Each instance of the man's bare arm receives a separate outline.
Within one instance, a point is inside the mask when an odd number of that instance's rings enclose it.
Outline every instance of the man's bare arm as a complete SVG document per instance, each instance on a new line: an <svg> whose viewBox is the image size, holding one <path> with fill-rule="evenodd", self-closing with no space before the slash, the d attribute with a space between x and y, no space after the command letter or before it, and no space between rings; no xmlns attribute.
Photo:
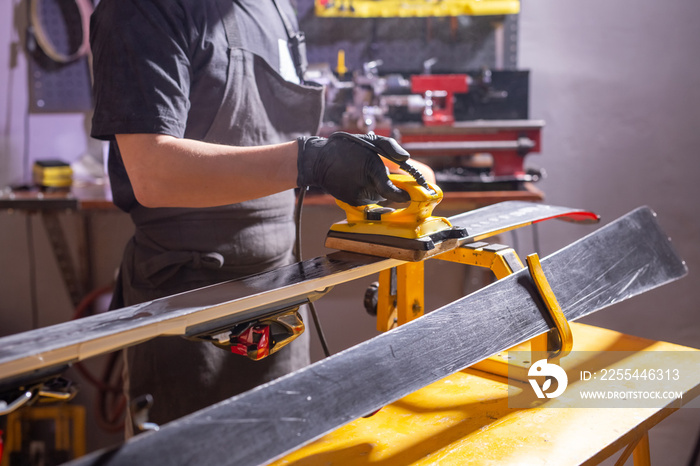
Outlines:
<svg viewBox="0 0 700 466"><path fill-rule="evenodd" d="M299 152L298 141L292 141L279 144L248 147L221 145L157 134L117 134L116 139L137 200L146 207L210 207L235 203L257 198L294 188L298 181L297 160ZM330 166L334 165L333 158L341 163L334 169L337 173L320 185L330 192L341 185L355 186L349 192L366 194L362 189L367 185L375 185L368 178L368 168L362 159L372 152L358 144L344 140L335 150L328 154ZM429 182L434 182L434 175L431 168L413 160L414 165L425 175ZM383 188L383 196L393 198L397 196L390 189L403 193L392 185L391 189ZM396 165L385 159L381 160L398 172ZM359 159L347 157L365 152ZM381 171L373 175L381 178ZM319 172L325 174L327 167Z"/></svg>
<svg viewBox="0 0 700 466"><path fill-rule="evenodd" d="M157 134L121 134L115 136L138 203L148 207L210 207L236 203L269 195L296 187L298 141L265 146L245 147L221 145Z"/></svg>

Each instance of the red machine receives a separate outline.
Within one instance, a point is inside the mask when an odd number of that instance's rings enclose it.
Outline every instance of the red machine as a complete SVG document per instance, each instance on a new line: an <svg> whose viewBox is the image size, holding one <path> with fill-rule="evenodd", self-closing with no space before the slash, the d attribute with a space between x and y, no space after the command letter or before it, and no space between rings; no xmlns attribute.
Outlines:
<svg viewBox="0 0 700 466"><path fill-rule="evenodd" d="M448 125L454 123L454 93L466 93L468 90L468 76L463 74L447 74L445 75L417 75L411 76L411 92L424 95L425 101L425 107L423 113L423 123L428 126L439 125Z"/></svg>

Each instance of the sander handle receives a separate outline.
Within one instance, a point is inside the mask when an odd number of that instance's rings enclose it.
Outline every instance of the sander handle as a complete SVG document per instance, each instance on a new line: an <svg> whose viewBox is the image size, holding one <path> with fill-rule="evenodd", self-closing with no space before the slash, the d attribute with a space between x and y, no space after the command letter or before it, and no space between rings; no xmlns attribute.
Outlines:
<svg viewBox="0 0 700 466"><path fill-rule="evenodd" d="M373 150L381 156L397 164L399 168L412 176L420 186L431 192L435 192L427 182L421 172L409 163L410 155L394 138L390 137L376 135L372 130L365 135L361 135L355 138L360 143Z"/></svg>

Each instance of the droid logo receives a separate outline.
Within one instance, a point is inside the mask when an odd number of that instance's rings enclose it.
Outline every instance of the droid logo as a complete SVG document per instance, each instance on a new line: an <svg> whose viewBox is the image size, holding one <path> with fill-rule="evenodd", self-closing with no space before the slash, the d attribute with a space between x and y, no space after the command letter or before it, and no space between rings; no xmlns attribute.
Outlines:
<svg viewBox="0 0 700 466"><path fill-rule="evenodd" d="M555 398L561 395L568 385L568 378L566 372L558 365L548 363L546 359L542 359L535 362L528 371L529 382L538 398ZM546 393L552 384L552 378L556 379L557 383L557 389L550 393ZM533 377L541 377L543 376L547 377L541 387Z"/></svg>

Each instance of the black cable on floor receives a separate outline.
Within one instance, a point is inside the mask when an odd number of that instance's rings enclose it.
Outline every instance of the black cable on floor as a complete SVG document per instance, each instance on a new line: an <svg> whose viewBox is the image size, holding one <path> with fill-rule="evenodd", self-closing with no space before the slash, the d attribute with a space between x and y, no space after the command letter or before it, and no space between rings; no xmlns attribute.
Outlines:
<svg viewBox="0 0 700 466"><path fill-rule="evenodd" d="M303 204L307 189L307 187L301 187L297 199L294 216L295 224L295 241L294 254L297 262L302 262L301 232L301 216ZM327 343L318 315L315 306L311 301L308 305L323 351L326 357L330 357L330 352Z"/></svg>

